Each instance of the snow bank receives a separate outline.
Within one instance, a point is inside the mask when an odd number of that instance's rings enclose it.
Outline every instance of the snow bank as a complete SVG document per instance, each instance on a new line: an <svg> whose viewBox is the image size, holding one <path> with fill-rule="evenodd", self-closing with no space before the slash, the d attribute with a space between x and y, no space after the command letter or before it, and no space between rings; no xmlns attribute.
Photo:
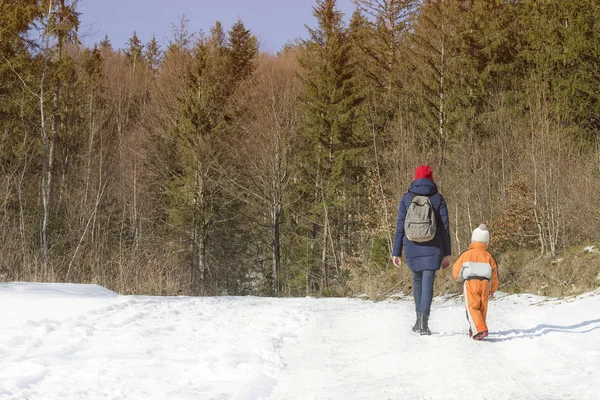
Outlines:
<svg viewBox="0 0 600 400"><path fill-rule="evenodd" d="M87 298L110 297L118 296L118 294L99 285L64 283L60 284L44 283L12 282L8 283L0 283L0 297L10 297L14 298L19 297L33 298L38 297L44 300L61 297L83 297Z"/></svg>

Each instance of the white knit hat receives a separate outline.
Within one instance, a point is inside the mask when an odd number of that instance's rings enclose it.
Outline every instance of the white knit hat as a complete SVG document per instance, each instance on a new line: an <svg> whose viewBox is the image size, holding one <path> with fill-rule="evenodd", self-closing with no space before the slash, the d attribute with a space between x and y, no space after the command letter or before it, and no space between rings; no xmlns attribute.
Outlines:
<svg viewBox="0 0 600 400"><path fill-rule="evenodd" d="M480 224L479 227L474 230L472 234L471 241L472 242L482 242L486 244L487 246L489 243L489 237L490 239L489 232L485 224Z"/></svg>

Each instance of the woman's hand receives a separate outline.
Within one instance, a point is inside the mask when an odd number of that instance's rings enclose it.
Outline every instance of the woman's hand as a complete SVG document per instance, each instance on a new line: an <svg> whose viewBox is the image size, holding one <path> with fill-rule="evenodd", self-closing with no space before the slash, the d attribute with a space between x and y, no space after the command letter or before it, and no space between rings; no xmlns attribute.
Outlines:
<svg viewBox="0 0 600 400"><path fill-rule="evenodd" d="M450 256L445 256L442 261L441 268L444 269L450 266L451 261Z"/></svg>
<svg viewBox="0 0 600 400"><path fill-rule="evenodd" d="M400 268L401 266L401 257L395 256L393 256L393 262L396 267Z"/></svg>

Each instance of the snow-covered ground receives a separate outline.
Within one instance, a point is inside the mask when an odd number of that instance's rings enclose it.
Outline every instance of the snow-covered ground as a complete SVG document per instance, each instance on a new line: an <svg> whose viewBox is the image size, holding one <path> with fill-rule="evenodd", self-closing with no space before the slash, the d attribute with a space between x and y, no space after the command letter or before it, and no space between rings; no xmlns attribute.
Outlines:
<svg viewBox="0 0 600 400"><path fill-rule="evenodd" d="M221 297L213 298L121 296L95 285L12 283L0 285L0 399L486 399L600 399L600 291L561 301L526 295L499 295L491 301L488 319L491 334L485 342L474 342L465 335L468 329L461 298L439 298L434 301L430 325L435 334L425 338L410 331L415 317L410 299L375 303L352 299L281 299L246 297Z"/></svg>

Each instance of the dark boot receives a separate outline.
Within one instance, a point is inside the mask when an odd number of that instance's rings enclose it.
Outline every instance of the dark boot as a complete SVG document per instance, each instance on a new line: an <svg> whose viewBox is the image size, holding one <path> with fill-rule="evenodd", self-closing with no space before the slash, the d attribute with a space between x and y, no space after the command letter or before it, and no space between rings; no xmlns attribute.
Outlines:
<svg viewBox="0 0 600 400"><path fill-rule="evenodd" d="M416 312L416 316L417 318L415 324L412 328L412 331L415 332L420 332L420 327L422 315L422 312Z"/></svg>
<svg viewBox="0 0 600 400"><path fill-rule="evenodd" d="M423 335L431 335L431 332L428 326L429 312L423 312L421 317L420 330L420 334Z"/></svg>
<svg viewBox="0 0 600 400"><path fill-rule="evenodd" d="M481 340L488 336L488 330L477 333L476 335L472 336L472 339L477 340Z"/></svg>

